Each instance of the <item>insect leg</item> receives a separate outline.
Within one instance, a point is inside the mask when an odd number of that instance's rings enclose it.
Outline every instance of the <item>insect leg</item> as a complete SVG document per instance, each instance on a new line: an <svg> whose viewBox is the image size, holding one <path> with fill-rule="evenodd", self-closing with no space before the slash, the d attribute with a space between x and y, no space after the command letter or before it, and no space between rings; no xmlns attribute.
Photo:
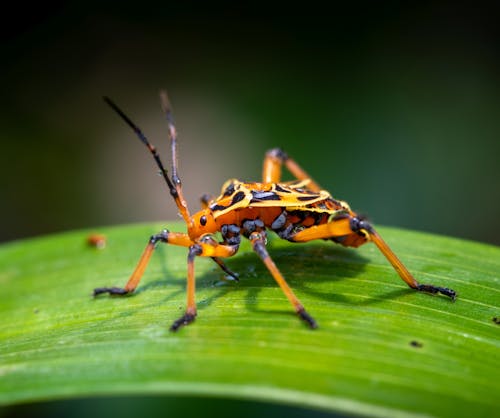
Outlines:
<svg viewBox="0 0 500 418"><path fill-rule="evenodd" d="M158 242L168 243L170 244L184 246L186 247L192 245L193 243L189 238L187 234L171 232L164 230L163 231L150 237L149 241L135 269L126 284L123 288L117 287L109 287L95 288L93 292L94 296L105 293L108 293L112 295L125 295L131 293L135 290L139 283L148 264L154 250Z"/></svg>
<svg viewBox="0 0 500 418"><path fill-rule="evenodd" d="M196 316L195 286L194 265L194 260L196 256L202 254L202 249L200 245L195 244L189 247L188 258L187 281L187 305L185 314L173 323L170 328L171 331L176 331L182 326L187 325L192 322L193 322Z"/></svg>
<svg viewBox="0 0 500 418"><path fill-rule="evenodd" d="M327 239L329 238L346 236L353 233L349 217L345 217L323 224L309 227L287 237L290 241L297 242L306 242L317 239Z"/></svg>
<svg viewBox="0 0 500 418"><path fill-rule="evenodd" d="M222 257L228 257L233 255L238 251L238 246L225 245L217 243L214 239L207 235L201 238L199 242L195 243L189 247L188 257L187 286L187 305L185 314L175 321L170 328L171 331L176 331L181 327L189 324L194 321L197 313L195 297L195 284L194 261L197 256L208 256L213 258Z"/></svg>
<svg viewBox="0 0 500 418"><path fill-rule="evenodd" d="M451 298L454 302L457 295L455 291L451 289L432 285L419 283L408 270L377 232L369 223L358 218L355 217L351 219L351 227L354 232L362 231L362 232L366 233L391 264L403 281L405 281L408 286L418 291L422 291L433 294L440 293Z"/></svg>
<svg viewBox="0 0 500 418"><path fill-rule="evenodd" d="M235 281L239 281L239 279L238 274L230 270L220 258L216 257L211 257L214 262L227 274L232 277Z"/></svg>
<svg viewBox="0 0 500 418"><path fill-rule="evenodd" d="M249 238L252 244L254 250L261 259L272 275L275 280L282 290L293 306L297 314L312 328L317 328L317 323L306 311L301 303L287 283L275 264L269 255L265 246L266 240L266 236L264 231L255 231L250 234Z"/></svg>
<svg viewBox="0 0 500 418"><path fill-rule="evenodd" d="M440 293L451 298L452 302L456 300L457 294L454 290L429 284L423 284L418 282L394 253L377 232L372 228L368 233L371 239L391 264L400 276L408 285L410 287L416 290L434 294Z"/></svg>
<svg viewBox="0 0 500 418"><path fill-rule="evenodd" d="M349 216L340 218L324 224L310 227L288 237L289 240L295 242L305 242L316 239L325 239L339 237L345 237L346 239L342 244L356 247L364 243L368 240L372 240L379 249L391 264L404 282L410 287L418 291L422 291L434 294L439 293L449 297L454 301L456 298L456 292L452 289L426 284L419 283L376 231L368 222L361 220L356 216ZM353 233L361 234L360 237Z"/></svg>
<svg viewBox="0 0 500 418"><path fill-rule="evenodd" d="M281 168L284 163L286 167L298 180L310 180L307 186L308 189L316 192L322 190L316 182L312 180L308 173L303 170L299 165L282 150L279 148L275 148L266 152L263 167L263 183L279 183L281 180Z"/></svg>

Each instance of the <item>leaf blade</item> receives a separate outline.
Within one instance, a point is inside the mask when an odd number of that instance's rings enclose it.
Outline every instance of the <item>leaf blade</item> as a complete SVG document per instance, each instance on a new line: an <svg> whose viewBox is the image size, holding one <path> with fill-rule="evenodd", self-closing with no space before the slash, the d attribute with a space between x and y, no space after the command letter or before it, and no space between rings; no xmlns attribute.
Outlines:
<svg viewBox="0 0 500 418"><path fill-rule="evenodd" d="M430 414L444 416L470 411L487 413L500 406L495 396L500 388L494 372L498 370L498 327L490 319L499 312L498 284L500 251L497 247L413 232L381 228L382 233L419 280L452 287L460 293L455 305L444 298L428 296L409 290L373 246L365 246L358 252L320 243L297 245L273 239L269 251L289 283L321 326L318 331L310 331L297 319L279 289L245 243L239 255L227 261L231 268L240 273L240 283L220 282L220 272L206 260L196 260L198 315L195 323L177 333L170 333L167 326L183 312L186 251L178 247L159 247L136 294L123 298L90 298L92 287L124 284L148 236L162 229L157 225L138 225L102 229L108 237L108 246L103 252L85 246L86 230L4 245L0 250L0 281L3 291L0 314L9 320L0 325L0 403L6 404L43 399L89 395L135 393L205 394L287 402L327 409L383 416ZM415 340L421 347L410 345Z"/></svg>

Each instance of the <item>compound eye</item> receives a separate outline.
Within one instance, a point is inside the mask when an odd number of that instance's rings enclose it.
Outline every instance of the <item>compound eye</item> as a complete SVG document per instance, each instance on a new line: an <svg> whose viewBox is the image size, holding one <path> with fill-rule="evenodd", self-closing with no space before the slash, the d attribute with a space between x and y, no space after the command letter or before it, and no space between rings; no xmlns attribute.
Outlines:
<svg viewBox="0 0 500 418"><path fill-rule="evenodd" d="M200 217L200 224L203 226L205 226L207 222L207 219L205 215L204 215Z"/></svg>

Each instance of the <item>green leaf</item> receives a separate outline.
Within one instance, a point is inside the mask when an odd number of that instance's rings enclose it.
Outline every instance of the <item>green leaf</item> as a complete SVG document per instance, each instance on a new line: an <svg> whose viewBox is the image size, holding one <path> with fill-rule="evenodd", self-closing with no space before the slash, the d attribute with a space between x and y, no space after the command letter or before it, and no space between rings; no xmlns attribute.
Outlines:
<svg viewBox="0 0 500 418"><path fill-rule="evenodd" d="M500 326L492 320L500 315L499 302L500 250L493 246L408 231L380 228L381 234L420 281L453 288L460 294L455 304L445 297L422 294L407 288L373 244L354 250L323 242L295 244L272 238L269 252L300 299L321 327L313 331L297 318L283 294L246 242L237 256L227 261L229 267L240 274L240 283L223 280L223 274L209 258L196 260L198 316L195 322L176 333L168 332L169 325L183 313L185 301L186 248L159 246L136 293L128 297L91 297L93 287L124 285L150 235L161 230L161 225L136 225L100 229L107 237L107 248L100 250L86 245L87 230L7 243L0 247L1 322L0 327L0 404L7 405L30 401L113 394L167 394L204 395L279 402L350 413L378 416L493 416L500 406L500 365L499 338ZM170 224L171 230L183 230L179 224Z"/></svg>

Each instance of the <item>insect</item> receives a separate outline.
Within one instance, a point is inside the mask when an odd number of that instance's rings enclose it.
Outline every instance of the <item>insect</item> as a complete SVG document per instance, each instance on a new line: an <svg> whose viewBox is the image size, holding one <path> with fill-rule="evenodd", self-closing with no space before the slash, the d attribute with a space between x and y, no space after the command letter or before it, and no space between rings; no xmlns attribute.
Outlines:
<svg viewBox="0 0 500 418"><path fill-rule="evenodd" d="M172 232L166 229L150 237L145 249L135 269L124 287L103 287L94 289L94 296L106 293L113 295L126 295L134 292L140 281L157 244L162 243L186 247L188 251L187 260L187 304L185 313L172 324L170 329L174 331L194 321L197 314L195 298L195 272L194 265L196 257L210 257L227 274L238 281L238 276L227 267L222 259L237 254L242 236L250 241L253 249L287 297L298 316L312 328L316 328L317 324L291 289L266 249L267 230L273 230L280 238L297 243L320 239L329 240L347 247L357 247L371 240L392 265L403 281L412 289L433 294L441 294L455 300L456 292L451 289L418 282L376 231L372 225L352 211L346 202L335 199L318 185L294 160L278 147L265 153L262 182L243 182L233 179L227 181L223 186L220 195L216 198L203 197L201 210L191 215L184 197L177 165L177 134L169 101L165 92L160 92L160 100L167 123L171 146L172 162L171 174L166 170L155 147L151 144L138 126L110 99L105 97L105 101L132 129L138 138L150 151L166 183L170 194L187 226L187 233ZM295 177L295 181L281 183L281 173L283 165ZM221 240L216 239L216 232L220 232Z"/></svg>

